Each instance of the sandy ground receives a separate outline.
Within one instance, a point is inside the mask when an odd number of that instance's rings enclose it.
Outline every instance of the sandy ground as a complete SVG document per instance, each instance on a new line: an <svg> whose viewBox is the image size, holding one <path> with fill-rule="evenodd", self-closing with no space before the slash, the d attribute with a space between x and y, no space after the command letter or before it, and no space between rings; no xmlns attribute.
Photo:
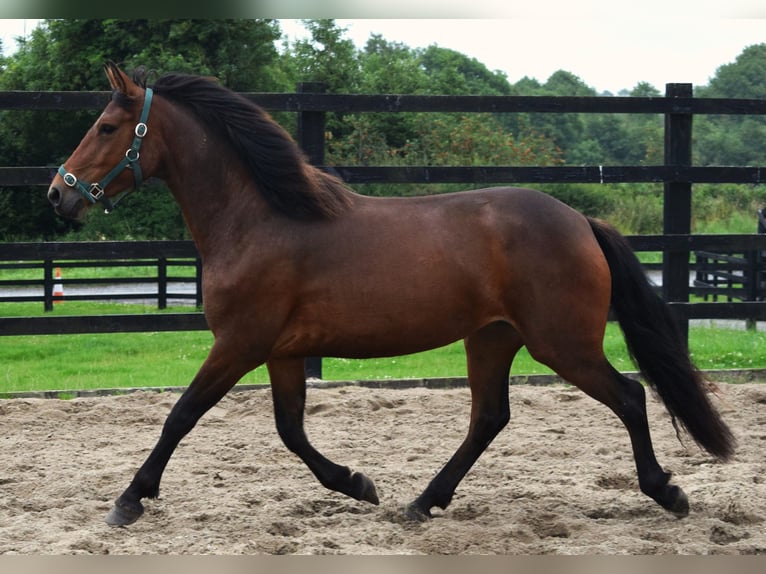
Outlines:
<svg viewBox="0 0 766 574"><path fill-rule="evenodd" d="M658 459L690 497L690 516L677 520L639 492L625 428L607 409L569 386L511 386L512 420L462 482L450 506L427 523L409 523L401 512L453 453L466 432L470 399L468 389L383 389L354 386L309 389L307 431L316 448L333 460L364 472L377 483L380 506L361 503L324 489L303 464L282 445L274 427L270 393L266 390L234 391L215 407L180 445L164 476L160 499L146 502L147 512L139 522L126 528L109 527L102 519L156 441L164 418L178 395L168 392L140 392L127 395L67 400L29 398L0 400L0 554L674 554L765 554L766 548L766 384L723 384L718 406L741 443L734 461L722 465L698 449L688 438L681 445L663 408L654 398L649 401L649 415Z"/></svg>

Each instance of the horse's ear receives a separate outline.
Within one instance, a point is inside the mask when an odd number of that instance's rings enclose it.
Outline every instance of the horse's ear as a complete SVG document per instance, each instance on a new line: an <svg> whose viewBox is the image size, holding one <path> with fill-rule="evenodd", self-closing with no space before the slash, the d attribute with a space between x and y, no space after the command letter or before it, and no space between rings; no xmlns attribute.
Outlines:
<svg viewBox="0 0 766 574"><path fill-rule="evenodd" d="M132 87L136 87L134 83L111 59L104 64L104 68L112 89L117 91L123 94L128 95Z"/></svg>

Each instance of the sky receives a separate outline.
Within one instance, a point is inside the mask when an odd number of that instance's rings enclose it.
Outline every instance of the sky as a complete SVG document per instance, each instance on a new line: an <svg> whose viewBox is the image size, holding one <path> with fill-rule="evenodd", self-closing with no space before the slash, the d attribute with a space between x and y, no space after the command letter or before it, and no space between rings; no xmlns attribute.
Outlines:
<svg viewBox="0 0 766 574"><path fill-rule="evenodd" d="M448 19L336 19L337 24L346 29L346 36L361 49L372 33L383 35L386 40L400 42L412 48L434 45L455 50L479 61L492 70L500 70L513 83L526 76L544 83L556 70L565 70L578 76L584 83L600 92L618 93L624 89L631 89L641 82L647 82L663 92L666 83L707 84L719 66L733 62L746 46L766 42L766 19L704 16L680 21L676 18L625 13L607 17L589 17L567 12L544 18L537 14L515 18ZM15 47L14 37L30 33L37 20L0 19L0 35L6 55ZM291 39L306 36L300 20L281 20L282 30Z"/></svg>
<svg viewBox="0 0 766 574"><path fill-rule="evenodd" d="M0 19L0 37L2 40L3 54L7 55L14 50L16 45L15 38L18 36L26 36L34 27L39 20L7 19Z"/></svg>

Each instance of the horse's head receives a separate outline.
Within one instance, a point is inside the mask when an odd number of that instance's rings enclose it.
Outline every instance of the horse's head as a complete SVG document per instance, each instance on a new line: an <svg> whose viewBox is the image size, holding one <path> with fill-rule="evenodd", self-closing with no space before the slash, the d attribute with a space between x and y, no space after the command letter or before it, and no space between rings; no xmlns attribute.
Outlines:
<svg viewBox="0 0 766 574"><path fill-rule="evenodd" d="M113 63L109 62L104 67L113 91L112 99L69 158L60 167L49 188L47 196L58 214L79 220L95 202L101 202L107 211L111 211L112 203L110 199L123 192L140 186L150 167L144 159L139 160L140 152L150 146L147 124L152 98L151 90L140 87Z"/></svg>

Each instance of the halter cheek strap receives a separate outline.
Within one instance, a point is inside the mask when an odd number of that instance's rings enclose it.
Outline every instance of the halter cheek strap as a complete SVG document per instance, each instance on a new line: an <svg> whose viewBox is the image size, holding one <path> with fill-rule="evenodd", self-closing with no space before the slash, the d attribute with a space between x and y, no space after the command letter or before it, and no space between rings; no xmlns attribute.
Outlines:
<svg viewBox="0 0 766 574"><path fill-rule="evenodd" d="M143 109L138 123L135 127L132 145L126 152L124 157L100 182L90 183L79 179L73 174L65 169L64 163L58 168L58 172L62 177L66 185L79 191L84 198L91 203L101 202L105 209L105 213L110 213L119 200L132 190L128 191L113 203L104 193L105 189L122 170L128 167L132 169L134 176L134 190L139 189L143 182L143 178L139 160L140 155L139 151L144 137L148 131L147 124L153 93L152 88L146 88Z"/></svg>

